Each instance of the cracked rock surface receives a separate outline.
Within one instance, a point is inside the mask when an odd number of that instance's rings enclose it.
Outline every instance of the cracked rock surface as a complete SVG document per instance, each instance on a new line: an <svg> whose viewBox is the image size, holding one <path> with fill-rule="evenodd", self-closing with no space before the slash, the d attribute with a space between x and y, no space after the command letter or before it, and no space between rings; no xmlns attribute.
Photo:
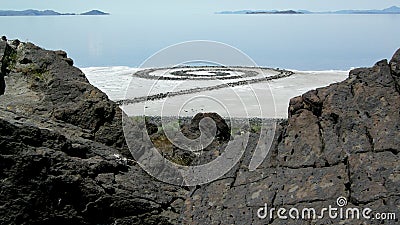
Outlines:
<svg viewBox="0 0 400 225"><path fill-rule="evenodd" d="M5 84L5 92L0 98L0 224L178 224L180 208L188 191L182 188L164 184L152 178L129 158L130 154L126 146L121 125L122 116L119 107L108 99L106 95L89 83L82 72L77 68L72 66L72 62L64 51L50 51L42 49L30 43L11 44L0 40L1 76Z"/></svg>
<svg viewBox="0 0 400 225"><path fill-rule="evenodd" d="M277 218L276 214L271 218L259 219L256 211L267 203L270 208L298 208L313 207L317 210L331 205L337 207L336 200L343 195L348 201L348 207L370 208L377 212L389 212L396 213L398 219L384 222L384 224L399 224L398 217L400 213L400 162L399 157L400 141L400 51L398 49L389 64L386 59L379 62L371 68L353 69L345 81L311 91L290 100L289 119L278 126L273 147L261 167L252 172L248 172L248 163L245 159L239 166L234 168L235 177L228 177L197 188L185 202L184 213L184 223L191 224L338 224L339 222L349 224L381 224L381 220L343 220L326 218L315 220L284 220ZM245 155L252 155L252 151L247 151Z"/></svg>
<svg viewBox="0 0 400 225"><path fill-rule="evenodd" d="M116 104L108 100L107 96L89 83L82 72L75 67L65 52L44 50L32 44L15 41L0 41L0 224L340 224L381 224L379 220L344 220L324 218L316 220L282 220L276 217L259 219L256 212L267 203L269 207L303 208L312 207L318 209L336 205L337 198L343 196L348 200L348 207L370 208L377 212L393 212L400 216L400 165L399 161L400 127L400 49L396 52L391 61L382 60L371 68L362 68L351 71L347 80L308 92L290 101L288 120L279 122L272 147L266 159L255 171L249 171L248 166L258 139L256 132L250 135L250 140L242 160L224 177L205 185L188 188L170 185L157 181L141 169L130 156L121 127L122 112ZM399 224L398 219L383 224Z"/></svg>

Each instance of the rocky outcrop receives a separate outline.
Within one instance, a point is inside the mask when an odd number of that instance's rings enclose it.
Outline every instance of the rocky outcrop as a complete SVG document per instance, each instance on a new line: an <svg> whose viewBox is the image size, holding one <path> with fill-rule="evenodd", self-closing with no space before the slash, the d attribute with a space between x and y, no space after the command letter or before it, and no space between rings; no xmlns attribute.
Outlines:
<svg viewBox="0 0 400 225"><path fill-rule="evenodd" d="M121 112L115 104L108 100L106 95L89 84L83 73L77 68L72 66L72 60L68 58L65 52L59 51L46 51L30 43L23 43L16 46L9 45L2 41L2 45L6 45L11 53L5 54L7 61L2 64L6 67L2 76L7 75L6 80L11 84L17 84L21 85L7 88L6 93L1 102L2 106L13 112L17 112L26 117L32 117L39 116L63 122L83 128L85 134L89 139L103 143L109 146L121 148L124 142L123 134L120 128Z"/></svg>
<svg viewBox="0 0 400 225"><path fill-rule="evenodd" d="M114 103L108 100L107 96L89 83L82 72L77 68L72 66L72 62L63 51L50 51L42 49L30 43L24 43L0 41L1 67L1 78L5 78L6 90L0 97L0 188L1 195L0 204L0 224L166 224L177 223L180 207L187 192L184 188L166 185L153 179L129 158L130 154L126 146L121 125L122 116L119 107Z"/></svg>
<svg viewBox="0 0 400 225"><path fill-rule="evenodd" d="M44 50L30 43L2 40L0 44L0 193L0 224L271 224L380 224L380 220L345 220L325 218L314 220L282 220L274 216L261 219L257 216L258 210L266 204L270 207L302 208L306 207L320 209L331 205L335 207L337 198L341 196L347 198L349 207L370 208L375 212L393 212L399 216L400 200L399 148L400 144L400 50L396 52L391 61L382 60L371 68L354 69L346 81L308 92L291 100L289 108L289 119L278 124L272 150L259 168L250 172L248 167L258 140L259 130L252 126L246 151L238 164L223 177L208 184L189 188L170 185L157 181L141 169L130 156L121 128L121 111L116 104L108 100L107 96L89 83L82 72L75 67L65 52ZM202 161L207 162L220 154L231 134L225 121L216 114L199 114L189 125L181 127L186 136L196 138L204 125L199 122L204 117L212 118L216 123L218 139L208 149L210 154ZM167 145L156 124L148 122L148 128L155 144ZM190 162L181 159L176 162L191 163L197 156L191 156ZM385 221L385 224L398 224L398 220ZM176 156L186 157L183 152L176 151Z"/></svg>
<svg viewBox="0 0 400 225"><path fill-rule="evenodd" d="M380 224L381 220L372 220L330 219L327 215L324 219L312 220L284 220L277 218L276 212L272 218L259 219L257 213L267 202L269 209L284 207L288 210L293 207L299 209L307 207L319 210L330 205L337 207L336 201L341 195L348 200L348 207L370 208L377 212L390 212L398 214L396 219L384 223L397 225L400 205L399 153L400 149L400 97L399 80L400 50L398 50L389 63L384 59L371 68L352 69L347 80L308 92L290 101L288 120L278 125L274 146L267 158L255 172L248 172L248 160L244 160L225 178L197 188L185 202L184 222L188 224L219 224L220 220L227 224L336 224L340 222L348 224ZM245 158L252 155L252 147L245 152Z"/></svg>

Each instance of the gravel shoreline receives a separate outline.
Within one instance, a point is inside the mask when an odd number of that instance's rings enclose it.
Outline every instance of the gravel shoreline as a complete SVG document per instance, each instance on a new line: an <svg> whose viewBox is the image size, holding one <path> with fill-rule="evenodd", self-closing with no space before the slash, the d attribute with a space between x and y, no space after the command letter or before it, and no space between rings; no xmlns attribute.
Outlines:
<svg viewBox="0 0 400 225"><path fill-rule="evenodd" d="M281 118L259 118L255 117L247 118L225 118L223 117L228 125L230 125L230 120L235 120L235 123L239 123L240 124L245 123L248 121L250 125L254 125L256 124L260 125L262 123L270 124L275 122L277 124L287 121L287 119ZM176 120L183 124L189 124L194 116L192 117L188 117L168 116L164 116L164 119L165 117L167 121L176 121ZM162 121L161 116L145 116L147 122L153 123L154 124L158 126L162 126ZM135 117L131 117L131 118L144 117L142 116L133 116Z"/></svg>

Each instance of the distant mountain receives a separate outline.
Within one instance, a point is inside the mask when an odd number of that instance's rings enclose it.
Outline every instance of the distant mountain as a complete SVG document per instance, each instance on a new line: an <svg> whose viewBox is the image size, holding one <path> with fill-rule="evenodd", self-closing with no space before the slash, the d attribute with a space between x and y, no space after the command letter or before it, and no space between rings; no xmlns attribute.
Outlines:
<svg viewBox="0 0 400 225"><path fill-rule="evenodd" d="M383 10L384 12L393 13L400 13L400 8L396 6L392 6L392 7L387 8Z"/></svg>
<svg viewBox="0 0 400 225"><path fill-rule="evenodd" d="M304 13L300 11L288 10L281 10L283 11L277 10L242 10L240 11L229 11L217 12L217 14L302 14Z"/></svg>
<svg viewBox="0 0 400 225"><path fill-rule="evenodd" d="M42 11L29 9L29 10L18 11L8 10L0 10L0 16L34 16L47 15L45 16L52 15L63 15L60 13L56 12L52 10L46 10Z"/></svg>
<svg viewBox="0 0 400 225"><path fill-rule="evenodd" d="M27 10L18 11L14 10L0 10L0 16L56 16L75 15L109 15L109 13L106 13L98 10L94 10L80 14L70 13L61 13L51 10L37 10L29 9Z"/></svg>
<svg viewBox="0 0 400 225"><path fill-rule="evenodd" d="M216 14L247 14L247 12L256 12L258 11L248 10L241 10L239 11L226 11L216 12Z"/></svg>
<svg viewBox="0 0 400 225"><path fill-rule="evenodd" d="M394 6L381 10L342 10L330 12L317 12L315 13L326 14L400 14L400 8L396 6Z"/></svg>
<svg viewBox="0 0 400 225"><path fill-rule="evenodd" d="M381 10L345 10L333 11L315 12L304 10L286 10L282 11L276 10L249 10L231 11L227 11L217 12L217 14L400 14L400 7L394 6Z"/></svg>
<svg viewBox="0 0 400 225"><path fill-rule="evenodd" d="M251 12L247 12L247 14L302 14L304 13L292 10L285 10L283 11L261 11Z"/></svg>
<svg viewBox="0 0 400 225"><path fill-rule="evenodd" d="M81 15L109 15L109 13L107 13L97 10L93 10L83 13L79 14Z"/></svg>
<svg viewBox="0 0 400 225"><path fill-rule="evenodd" d="M238 11L229 11L217 12L217 14L297 14L302 13L292 10L286 10L282 11L276 10L242 10Z"/></svg>

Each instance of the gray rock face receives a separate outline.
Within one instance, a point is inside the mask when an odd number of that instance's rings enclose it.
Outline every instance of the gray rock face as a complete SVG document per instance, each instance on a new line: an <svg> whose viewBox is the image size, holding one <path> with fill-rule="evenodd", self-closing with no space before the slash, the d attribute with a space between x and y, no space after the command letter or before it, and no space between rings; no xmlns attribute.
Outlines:
<svg viewBox="0 0 400 225"><path fill-rule="evenodd" d="M66 60L66 53L61 54L60 51L53 52L44 50L30 43L24 43L13 49L14 53L8 56L8 62L7 80L12 84L19 82L23 79L26 84L24 87L10 87L5 91L9 92L2 101L2 105L11 109L11 111L20 113L27 117L40 116L78 126L86 130L91 139L105 144L111 146L122 147L124 140L122 132L120 128L121 118L121 112L115 104L108 100L107 96L96 88L90 85L82 72L77 68L73 67ZM10 45L6 44L7 47L12 49Z"/></svg>
<svg viewBox="0 0 400 225"><path fill-rule="evenodd" d="M124 157L129 155L121 127L122 114L117 105L108 100L107 96L96 88L89 84L83 73L65 60L67 56L65 52L44 50L30 43L19 43L17 47L0 40L2 75L7 85L4 94L0 96L0 190L1 194L0 205L0 224L173 224L178 222L180 206L187 191L182 188L164 184L155 180L147 174L133 161Z"/></svg>
<svg viewBox="0 0 400 225"><path fill-rule="evenodd" d="M315 224L337 224L341 222L352 224L380 224L380 220L332 220L328 218L317 220L292 221L279 219L276 214L272 218L260 219L256 212L267 203L269 207L303 208L310 207L321 209L330 205L337 206L336 201L341 195L347 198L349 207L370 207L376 212L392 212L400 215L399 147L400 143L400 97L399 80L400 50L397 50L389 65L385 59L370 68L355 69L351 71L348 80L310 91L290 101L288 121L281 124L276 133L274 147L261 167L252 173L247 170L248 163L245 159L239 166L234 168L233 175L196 189L190 198L185 201L184 222L188 224L218 224L222 221L226 224ZM384 222L388 224L398 224L398 219ZM244 155L253 155L250 148Z"/></svg>
<svg viewBox="0 0 400 225"><path fill-rule="evenodd" d="M349 207L370 208L377 212L393 212L400 216L399 172L400 120L400 49L389 63L384 59L371 68L356 69L351 71L348 80L309 92L290 101L289 119L278 124L272 149L260 167L250 173L248 166L258 139L257 131L251 134L249 143L242 159L230 172L220 179L205 185L189 188L170 185L157 181L142 170L130 156L121 128L121 110L100 91L89 84L83 73L73 65L64 51L47 51L29 43L0 41L0 162L0 224L338 224L381 224L379 220L344 220L324 218L316 220L282 220L276 217L261 219L256 214L266 204L270 207L302 208L311 207L318 209L336 205L337 197L347 197ZM217 133L223 144L229 140L230 134L224 121L217 115L209 114L217 123ZM187 136L198 135L199 120L205 116L200 114L187 128L183 128ZM157 137L157 125L151 125L152 136ZM397 219L384 223L398 224ZM220 145L209 151L218 151Z"/></svg>

